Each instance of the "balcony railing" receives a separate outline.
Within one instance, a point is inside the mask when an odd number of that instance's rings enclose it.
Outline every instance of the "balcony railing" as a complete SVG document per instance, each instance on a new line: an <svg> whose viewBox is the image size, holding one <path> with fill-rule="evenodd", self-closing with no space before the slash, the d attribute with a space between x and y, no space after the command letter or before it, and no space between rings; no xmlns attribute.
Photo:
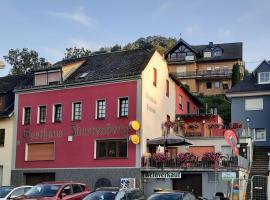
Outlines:
<svg viewBox="0 0 270 200"><path fill-rule="evenodd" d="M205 71L197 71L183 72L179 72L175 73L175 77L176 76L179 78L196 77L206 78L211 77L231 77L232 73L232 71L230 70L207 70Z"/></svg>
<svg viewBox="0 0 270 200"><path fill-rule="evenodd" d="M172 158L165 161L157 161L152 158L147 158L143 157L142 160L142 168L165 168L186 169L218 169L237 168L241 167L239 168L249 169L249 164L248 160L240 156L236 156L238 157L223 158L219 161L203 161L199 160L186 162L181 162L176 158Z"/></svg>

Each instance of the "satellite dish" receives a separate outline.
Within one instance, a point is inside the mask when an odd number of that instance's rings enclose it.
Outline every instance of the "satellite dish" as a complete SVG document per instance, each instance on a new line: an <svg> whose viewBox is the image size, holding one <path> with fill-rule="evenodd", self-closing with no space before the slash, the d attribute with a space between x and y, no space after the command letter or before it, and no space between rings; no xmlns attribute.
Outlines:
<svg viewBox="0 0 270 200"><path fill-rule="evenodd" d="M5 67L5 63L2 61L0 61L0 69L3 69Z"/></svg>

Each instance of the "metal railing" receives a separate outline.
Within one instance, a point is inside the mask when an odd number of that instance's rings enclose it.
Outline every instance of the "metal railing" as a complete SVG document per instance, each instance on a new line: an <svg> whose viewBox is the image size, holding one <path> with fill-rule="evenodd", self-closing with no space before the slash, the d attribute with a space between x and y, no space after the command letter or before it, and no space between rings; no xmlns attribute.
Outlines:
<svg viewBox="0 0 270 200"><path fill-rule="evenodd" d="M190 77L230 77L232 75L232 71L230 70L208 70L204 71L198 71L182 72L176 72L175 75L176 76L179 78Z"/></svg>
<svg viewBox="0 0 270 200"><path fill-rule="evenodd" d="M164 161L157 161L150 157L147 158L143 157L142 160L142 167L145 168L170 168L187 169L185 168L194 169L218 169L235 168L240 167L245 169L249 169L249 162L244 158L240 156L236 156L238 157L222 158L221 160L217 161L201 161L203 160L190 161L182 162L175 158L168 159Z"/></svg>

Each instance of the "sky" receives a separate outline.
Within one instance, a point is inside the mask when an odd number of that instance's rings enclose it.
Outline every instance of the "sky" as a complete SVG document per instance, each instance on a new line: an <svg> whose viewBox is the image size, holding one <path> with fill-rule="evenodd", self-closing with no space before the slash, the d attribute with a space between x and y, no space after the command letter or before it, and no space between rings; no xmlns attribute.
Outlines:
<svg viewBox="0 0 270 200"><path fill-rule="evenodd" d="M43 1L31 0L0 0L0 60L3 60L3 56L7 55L9 50L13 48L27 48L32 49L38 52L40 56L46 58L49 62L53 63L62 59L66 48L75 46L88 48L93 51L105 46L111 46L115 44L124 45L141 37L157 35L179 39L180 35L187 42L192 45L208 44L210 42L218 43L239 42L243 42L243 57L247 67L251 72L263 59L270 60L270 28L269 24L270 18L270 0L264 0L145 0L50 0ZM0 77L8 74L10 70L10 66L6 65L5 69L0 69Z"/></svg>

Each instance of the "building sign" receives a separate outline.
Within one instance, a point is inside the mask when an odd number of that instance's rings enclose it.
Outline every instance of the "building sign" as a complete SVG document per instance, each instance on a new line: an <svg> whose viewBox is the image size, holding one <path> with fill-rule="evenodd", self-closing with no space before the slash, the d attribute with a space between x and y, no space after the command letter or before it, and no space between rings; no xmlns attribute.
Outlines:
<svg viewBox="0 0 270 200"><path fill-rule="evenodd" d="M129 127L130 126L124 125L120 125L118 126L107 124L105 126L101 127L86 127L72 126L69 131L59 130L53 130L45 128L42 128L38 130L34 131L31 130L27 128L23 130L23 134L24 138L39 139L47 139L58 138L69 135L78 136L87 136L116 135L128 135Z"/></svg>
<svg viewBox="0 0 270 200"><path fill-rule="evenodd" d="M144 178L181 178L181 172L167 171L154 171L150 172L144 172Z"/></svg>
<svg viewBox="0 0 270 200"><path fill-rule="evenodd" d="M236 172L222 172L222 180L225 181L231 181L231 180L236 178Z"/></svg>
<svg viewBox="0 0 270 200"><path fill-rule="evenodd" d="M130 136L129 139L132 143L136 145L140 143L140 139L138 135L136 134L134 134Z"/></svg>

